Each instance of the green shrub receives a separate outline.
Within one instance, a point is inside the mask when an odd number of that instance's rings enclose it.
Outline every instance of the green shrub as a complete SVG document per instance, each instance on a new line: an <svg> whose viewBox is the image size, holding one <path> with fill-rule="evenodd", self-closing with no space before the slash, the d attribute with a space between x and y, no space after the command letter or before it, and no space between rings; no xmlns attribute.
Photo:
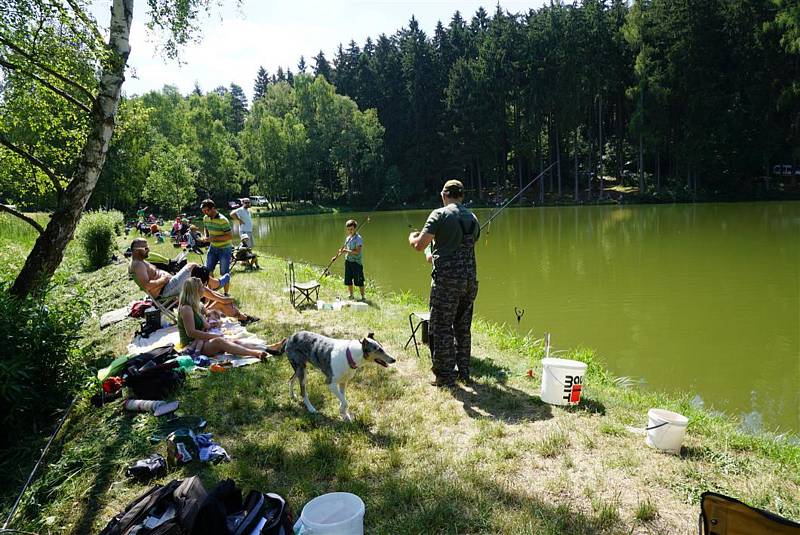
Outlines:
<svg viewBox="0 0 800 535"><path fill-rule="evenodd" d="M84 214L77 227L76 236L84 257L84 267L88 270L95 270L108 264L112 257L116 248L115 237L122 232L124 220L123 214L118 211L97 211Z"/></svg>
<svg viewBox="0 0 800 535"><path fill-rule="evenodd" d="M10 441L20 433L34 428L37 424L48 421L55 409L63 408L84 377L86 372L78 353L78 340L79 330L88 312L88 303L79 297L54 302L45 296L29 297L24 299L16 298L9 293L9 283L2 283L0 287L0 338L3 342L0 346L0 403L4 409L0 414L0 423L4 430L3 436Z"/></svg>

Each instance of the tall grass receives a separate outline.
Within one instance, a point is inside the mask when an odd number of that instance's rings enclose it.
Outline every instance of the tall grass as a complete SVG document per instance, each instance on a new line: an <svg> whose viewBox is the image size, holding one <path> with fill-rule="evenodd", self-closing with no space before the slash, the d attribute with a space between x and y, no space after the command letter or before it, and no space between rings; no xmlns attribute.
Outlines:
<svg viewBox="0 0 800 535"><path fill-rule="evenodd" d="M36 229L26 222L8 213L0 212L0 240L17 244L20 246L32 246L38 236ZM43 213L29 213L28 216L31 217L43 226L46 226L50 218L49 214Z"/></svg>
<svg viewBox="0 0 800 535"><path fill-rule="evenodd" d="M36 229L26 222L7 213L0 213L0 282L10 282L14 280L24 264L26 258L38 236ZM42 213L33 213L28 215L44 226L49 222L49 215Z"/></svg>

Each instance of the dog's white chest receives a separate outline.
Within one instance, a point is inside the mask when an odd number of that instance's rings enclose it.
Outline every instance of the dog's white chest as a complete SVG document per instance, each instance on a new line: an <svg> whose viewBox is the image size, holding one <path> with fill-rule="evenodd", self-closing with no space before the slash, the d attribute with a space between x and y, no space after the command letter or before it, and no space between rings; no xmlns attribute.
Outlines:
<svg viewBox="0 0 800 535"><path fill-rule="evenodd" d="M332 383L344 383L350 380L353 376L362 362L360 348L350 348L349 344L343 343L336 346L333 351L331 361ZM349 347L350 351L350 358L348 359L347 351Z"/></svg>

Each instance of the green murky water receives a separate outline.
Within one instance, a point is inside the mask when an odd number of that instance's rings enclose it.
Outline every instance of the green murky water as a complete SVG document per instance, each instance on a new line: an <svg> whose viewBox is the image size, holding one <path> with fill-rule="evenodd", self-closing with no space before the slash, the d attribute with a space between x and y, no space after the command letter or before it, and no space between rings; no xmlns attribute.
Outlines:
<svg viewBox="0 0 800 535"><path fill-rule="evenodd" d="M493 222L476 247L480 290L475 310L480 317L516 326L515 306L526 311L519 325L521 333L530 330L537 336L550 331L555 347L566 348L580 345L593 347L614 373L642 379L648 387L669 391L689 391L707 405L742 417L751 429L800 431L800 202L602 207L522 208L507 210ZM420 229L430 210L373 213L363 229L366 276L388 290L409 290L420 296L427 296L430 269L422 255L411 250L405 241L411 225ZM343 241L345 220L352 217L364 222L366 214L316 216L256 219L255 237L267 252L324 266ZM487 220L490 210L478 210L478 219ZM339 276L342 271L341 259L333 270Z"/></svg>

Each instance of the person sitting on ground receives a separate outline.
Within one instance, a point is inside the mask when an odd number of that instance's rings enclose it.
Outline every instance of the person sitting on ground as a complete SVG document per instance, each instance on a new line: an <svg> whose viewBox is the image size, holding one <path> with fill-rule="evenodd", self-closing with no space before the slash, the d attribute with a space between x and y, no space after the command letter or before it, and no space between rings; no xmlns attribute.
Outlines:
<svg viewBox="0 0 800 535"><path fill-rule="evenodd" d="M158 243L164 243L164 238L158 224L155 222L150 225L150 234L155 237Z"/></svg>
<svg viewBox="0 0 800 535"><path fill-rule="evenodd" d="M269 354L278 355L278 349L283 342L268 347L263 351L244 343L238 343L224 338L222 334L215 334L208 331L218 324L218 320L206 321L203 315L203 308L200 300L203 293L202 280L191 276L184 284L180 292L177 322L181 347L208 356L215 356L221 353L229 353L235 355L264 358Z"/></svg>
<svg viewBox="0 0 800 535"><path fill-rule="evenodd" d="M205 247L208 245L208 241L204 239L197 226L192 224L187 231L184 236L184 241L186 241L189 249L194 250L200 247Z"/></svg>
<svg viewBox="0 0 800 535"><path fill-rule="evenodd" d="M247 269L260 269L258 262L258 256L252 249L249 244L249 235L245 233L242 236L240 245L236 249L234 253L236 260L243 263Z"/></svg>
<svg viewBox="0 0 800 535"><path fill-rule="evenodd" d="M149 246L146 240L142 238L136 238L131 244L131 260L129 268L129 272L135 279L143 290L155 298L178 296L183 285L192 276L192 272L199 267L197 263L188 263L177 273L173 275L157 268L146 260L149 253ZM218 310L227 316L238 319L242 324L256 322L258 318L244 314L235 305L232 298L224 296L204 286L202 297L208 301L209 308ZM224 277L219 279L219 286L223 287L225 282Z"/></svg>
<svg viewBox="0 0 800 535"><path fill-rule="evenodd" d="M176 217L176 218L172 226L170 234L171 238L175 240L179 239L182 234L181 231L182 224L180 215Z"/></svg>

